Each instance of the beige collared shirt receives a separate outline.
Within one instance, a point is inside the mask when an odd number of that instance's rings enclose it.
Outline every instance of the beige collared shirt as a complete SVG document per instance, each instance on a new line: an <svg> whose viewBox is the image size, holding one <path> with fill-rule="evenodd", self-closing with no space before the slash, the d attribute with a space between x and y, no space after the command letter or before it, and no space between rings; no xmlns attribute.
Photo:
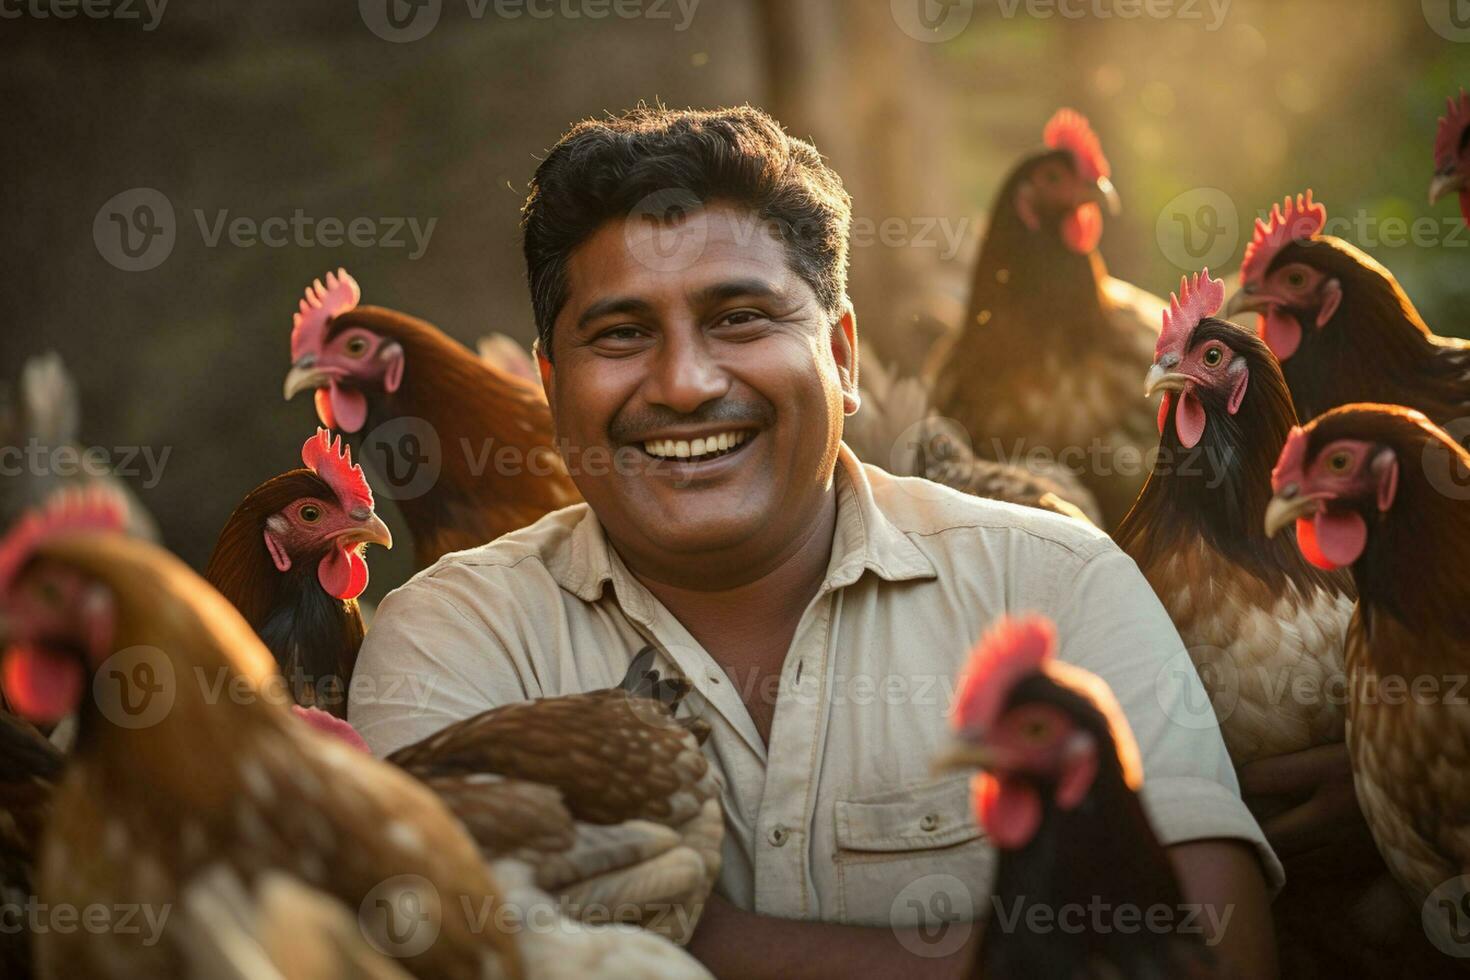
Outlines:
<svg viewBox="0 0 1470 980"><path fill-rule="evenodd" d="M377 754L385 754L471 714L507 702L602 688L619 683L633 654L648 643L695 685L689 702L714 728L705 750L724 778L727 833L719 890L740 907L777 917L907 926L937 913L986 915L995 856L971 817L965 776L932 776L929 763L944 742L954 680L974 640L1001 614L1039 610L1057 622L1061 658L1098 673L1112 686L1135 732L1144 761L1146 805L1164 844L1224 836L1254 843L1273 886L1281 881L1281 868L1244 804L1211 708L1177 632L1134 563L1099 531L1051 513L980 499L860 464L844 446L837 472L837 522L827 577L798 624L782 673L769 747L762 742L732 679L626 568L586 504L569 507L480 548L446 556L383 600L362 649L351 692L350 719Z"/></svg>

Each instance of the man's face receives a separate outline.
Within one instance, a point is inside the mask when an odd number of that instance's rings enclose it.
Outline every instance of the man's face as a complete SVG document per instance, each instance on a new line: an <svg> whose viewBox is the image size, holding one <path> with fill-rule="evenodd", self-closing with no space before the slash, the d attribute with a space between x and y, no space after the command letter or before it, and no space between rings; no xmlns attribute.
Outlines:
<svg viewBox="0 0 1470 980"><path fill-rule="evenodd" d="M631 220L610 221L578 247L567 262L568 298L553 327L554 366L542 357L541 366L560 439L566 443L573 479L616 545L646 560L696 553L765 557L802 540L828 494L845 412L855 410L855 325L850 309L831 327L812 290L791 267L783 243L747 211L716 203L671 226ZM588 449L616 455L615 466L594 465Z"/></svg>

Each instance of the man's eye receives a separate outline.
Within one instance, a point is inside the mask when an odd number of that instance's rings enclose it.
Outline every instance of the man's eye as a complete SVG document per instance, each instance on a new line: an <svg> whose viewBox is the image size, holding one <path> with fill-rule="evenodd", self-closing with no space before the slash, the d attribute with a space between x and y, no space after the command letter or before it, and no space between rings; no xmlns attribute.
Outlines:
<svg viewBox="0 0 1470 980"><path fill-rule="evenodd" d="M641 336L641 331L637 328L629 326L613 327L599 335L598 340L626 341L635 340Z"/></svg>
<svg viewBox="0 0 1470 980"><path fill-rule="evenodd" d="M715 326L742 326L760 322L765 319L764 314L753 310L738 310L722 315Z"/></svg>

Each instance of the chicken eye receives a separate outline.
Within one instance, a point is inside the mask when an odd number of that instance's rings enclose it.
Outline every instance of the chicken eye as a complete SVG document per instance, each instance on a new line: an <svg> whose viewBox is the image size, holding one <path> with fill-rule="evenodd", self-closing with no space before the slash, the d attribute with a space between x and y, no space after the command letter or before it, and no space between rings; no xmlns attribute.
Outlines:
<svg viewBox="0 0 1470 980"><path fill-rule="evenodd" d="M1297 271L1286 274L1286 278L1289 285L1298 288L1305 286L1306 282L1306 277L1304 273Z"/></svg>
<svg viewBox="0 0 1470 980"><path fill-rule="evenodd" d="M1328 459L1327 463L1329 470L1335 473L1345 473L1350 467L1352 461L1352 457L1350 453L1343 451L1332 454Z"/></svg>
<svg viewBox="0 0 1470 980"><path fill-rule="evenodd" d="M1050 725L1045 721L1037 719L1028 721L1024 723L1021 730L1023 737L1032 742L1039 742L1044 740L1050 735Z"/></svg>
<svg viewBox="0 0 1470 980"><path fill-rule="evenodd" d="M349 339L344 346L344 351L349 357L358 358L362 357L367 351L369 345L366 338L360 336L356 336Z"/></svg>
<svg viewBox="0 0 1470 980"><path fill-rule="evenodd" d="M1216 346L1212 346L1205 351L1203 357L1203 361L1205 365L1212 368L1219 366L1223 359L1223 354L1222 349Z"/></svg>
<svg viewBox="0 0 1470 980"><path fill-rule="evenodd" d="M322 515L321 509L317 506L313 504L306 504L299 509L298 515L303 522L309 524L313 524L318 522Z"/></svg>

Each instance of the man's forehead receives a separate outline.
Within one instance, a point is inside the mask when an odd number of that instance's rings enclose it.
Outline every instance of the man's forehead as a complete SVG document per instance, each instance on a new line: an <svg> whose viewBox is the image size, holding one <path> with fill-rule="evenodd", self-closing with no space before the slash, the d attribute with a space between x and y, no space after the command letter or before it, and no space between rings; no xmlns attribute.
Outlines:
<svg viewBox="0 0 1470 980"><path fill-rule="evenodd" d="M610 295L636 297L653 303L681 301L710 294L726 282L762 283L769 292L798 296L797 290L811 291L791 266L785 246L773 224L746 210L716 204L667 219L638 213L606 223L571 253L567 268L567 302L562 312L576 317L588 306Z"/></svg>

